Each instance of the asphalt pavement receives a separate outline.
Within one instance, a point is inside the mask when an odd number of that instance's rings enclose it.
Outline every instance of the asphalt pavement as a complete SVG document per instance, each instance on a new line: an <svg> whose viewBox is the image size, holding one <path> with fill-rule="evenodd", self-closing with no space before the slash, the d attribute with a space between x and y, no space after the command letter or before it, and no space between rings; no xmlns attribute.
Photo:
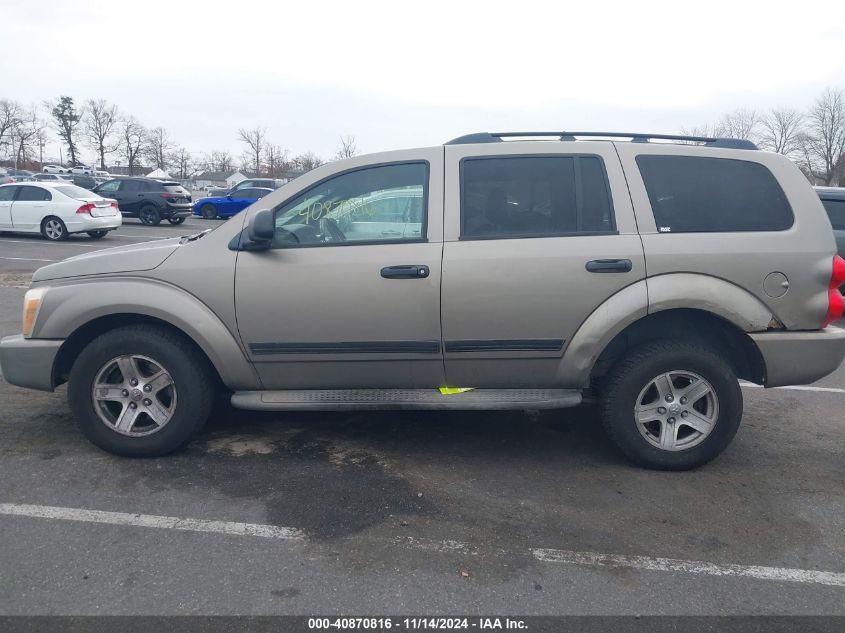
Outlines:
<svg viewBox="0 0 845 633"><path fill-rule="evenodd" d="M252 413L219 406L199 438L181 453L160 459L117 459L89 445L75 428L62 388L50 394L0 384L0 614L661 614L845 614L845 415L845 368L808 390L744 388L745 417L734 443L717 461L690 473L644 471L628 464L601 434L592 405L563 411L467 413ZM0 235L0 336L19 332L21 303L30 272L41 265L89 250L190 233L217 224L193 219L180 226L143 227L133 219L101 241L75 237L59 245L11 234Z"/></svg>

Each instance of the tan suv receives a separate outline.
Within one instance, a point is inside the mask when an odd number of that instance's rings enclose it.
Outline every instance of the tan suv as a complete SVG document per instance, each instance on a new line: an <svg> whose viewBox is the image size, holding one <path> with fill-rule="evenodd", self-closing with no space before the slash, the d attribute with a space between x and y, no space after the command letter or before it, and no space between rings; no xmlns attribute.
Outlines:
<svg viewBox="0 0 845 633"><path fill-rule="evenodd" d="M7 382L48 391L67 380L69 401L82 432L101 448L123 455L159 455L184 446L204 423L217 389L228 389L234 407L257 410L470 409L538 409L577 406L585 395L598 398L600 417L611 438L629 458L644 466L666 469L694 468L719 454L735 435L743 412L739 378L770 387L812 382L835 370L845 354L845 331L829 325L841 316L845 262L836 256L832 229L817 195L791 161L734 139L559 132L475 134L439 146L357 157L325 165L285 185L213 231L79 256L38 270L24 301L23 333L0 342L0 361Z"/></svg>

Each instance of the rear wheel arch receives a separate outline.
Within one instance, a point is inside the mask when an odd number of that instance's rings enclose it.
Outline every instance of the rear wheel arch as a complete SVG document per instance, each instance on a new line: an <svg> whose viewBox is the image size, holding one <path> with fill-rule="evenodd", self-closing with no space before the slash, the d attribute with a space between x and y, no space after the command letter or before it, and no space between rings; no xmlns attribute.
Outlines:
<svg viewBox="0 0 845 633"><path fill-rule="evenodd" d="M633 322L619 332L604 347L590 370L590 384L596 384L628 350L647 343L676 340L687 341L700 344L715 350L728 361L737 376L755 383L764 384L766 376L765 362L758 347L748 334L733 323L711 312L699 309L675 308L649 314Z"/></svg>

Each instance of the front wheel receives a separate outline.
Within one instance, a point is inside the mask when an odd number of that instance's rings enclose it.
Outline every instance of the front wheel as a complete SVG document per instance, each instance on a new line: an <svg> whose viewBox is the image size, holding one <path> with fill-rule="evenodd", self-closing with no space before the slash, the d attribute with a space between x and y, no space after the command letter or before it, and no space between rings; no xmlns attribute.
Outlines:
<svg viewBox="0 0 845 633"><path fill-rule="evenodd" d="M168 219L168 222L172 224L173 225L178 225L182 224L185 220L185 217L178 217L174 218L172 217Z"/></svg>
<svg viewBox="0 0 845 633"><path fill-rule="evenodd" d="M186 445L205 423L214 400L213 375L207 361L191 343L167 328L148 325L136 325L115 329L100 336L84 348L74 363L68 382L68 400L80 430L93 444L116 455L153 457L169 453Z"/></svg>
<svg viewBox="0 0 845 633"><path fill-rule="evenodd" d="M157 226L161 221L161 217L157 209L152 206L146 206L141 209L139 213L139 218L144 225Z"/></svg>
<svg viewBox="0 0 845 633"><path fill-rule="evenodd" d="M603 425L611 439L630 460L644 467L663 470L687 470L703 465L723 452L737 432L742 416L743 400L737 378L730 364L721 356L703 344L677 340L645 344L628 352L602 380L600 413Z"/></svg>

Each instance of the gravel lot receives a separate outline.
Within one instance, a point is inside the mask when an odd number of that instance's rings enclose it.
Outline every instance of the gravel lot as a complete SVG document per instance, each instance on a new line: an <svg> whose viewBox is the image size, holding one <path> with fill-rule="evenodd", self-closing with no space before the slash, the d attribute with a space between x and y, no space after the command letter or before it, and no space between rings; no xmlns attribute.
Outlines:
<svg viewBox="0 0 845 633"><path fill-rule="evenodd" d="M120 459L88 445L75 428L61 387L55 394L28 391L0 384L0 614L452 614L845 614L845 415L845 369L841 369L811 390L745 388L746 417L734 444L713 464L691 473L657 473L630 467L604 438L590 406L555 413L460 413L258 414L219 407L200 438L179 454L161 459ZM0 336L19 332L21 303L30 272L43 264L89 250L184 234L213 224L194 219L181 226L144 227L129 219L123 228L99 242L75 237L59 245L28 237L0 233Z"/></svg>

